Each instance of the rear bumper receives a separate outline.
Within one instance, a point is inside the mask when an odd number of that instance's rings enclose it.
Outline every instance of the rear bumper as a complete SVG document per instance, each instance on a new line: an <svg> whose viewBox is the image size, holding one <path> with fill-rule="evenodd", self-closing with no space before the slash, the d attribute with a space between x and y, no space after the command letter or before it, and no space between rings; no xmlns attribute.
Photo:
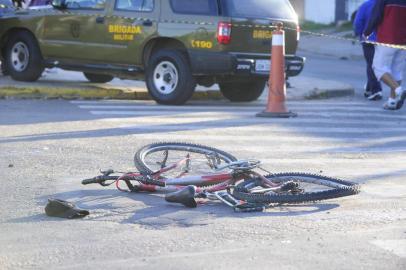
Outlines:
<svg viewBox="0 0 406 270"><path fill-rule="evenodd" d="M237 66L235 72L237 74L244 74L257 76L264 77L269 77L269 70L263 71L256 71L256 60L266 60L264 59L237 59ZM304 57L294 56L285 56L285 71L287 77L293 77L299 75L302 71L304 67L305 59Z"/></svg>
<svg viewBox="0 0 406 270"><path fill-rule="evenodd" d="M248 76L269 77L269 70L260 71L256 70L256 62L259 60L268 60L272 57L268 55L247 55L227 53L213 53L193 51L190 54L190 59L192 67L192 71L194 75L235 75ZM291 77L299 75L304 68L305 58L299 56L289 55L285 57L285 68L287 77Z"/></svg>

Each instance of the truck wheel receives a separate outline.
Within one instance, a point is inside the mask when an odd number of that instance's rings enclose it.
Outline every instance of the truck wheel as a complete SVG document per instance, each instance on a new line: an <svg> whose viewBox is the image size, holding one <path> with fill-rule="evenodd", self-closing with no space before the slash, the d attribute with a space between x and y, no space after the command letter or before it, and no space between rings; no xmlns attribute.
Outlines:
<svg viewBox="0 0 406 270"><path fill-rule="evenodd" d="M42 56L38 45L34 37L30 33L26 32L18 32L12 36L7 43L6 48L6 65L7 71L14 80L23 81L36 81L41 75L44 69Z"/></svg>
<svg viewBox="0 0 406 270"><path fill-rule="evenodd" d="M98 74L83 72L85 73L83 73L87 80L94 83L106 83L111 81L115 78L114 77L110 75Z"/></svg>
<svg viewBox="0 0 406 270"><path fill-rule="evenodd" d="M165 49L159 51L152 56L149 62L146 72L146 82L149 93L157 103L171 105L181 105L191 98L195 89L196 85L195 79L193 78L187 58L180 52L175 50Z"/></svg>
<svg viewBox="0 0 406 270"><path fill-rule="evenodd" d="M219 83L220 90L224 97L233 102L248 102L256 100L260 97L264 90L266 81L258 80L259 81L239 82L235 82Z"/></svg>
<svg viewBox="0 0 406 270"><path fill-rule="evenodd" d="M0 70L1 74L5 76L9 75L8 71L7 70L6 65L4 61L2 61L0 65Z"/></svg>

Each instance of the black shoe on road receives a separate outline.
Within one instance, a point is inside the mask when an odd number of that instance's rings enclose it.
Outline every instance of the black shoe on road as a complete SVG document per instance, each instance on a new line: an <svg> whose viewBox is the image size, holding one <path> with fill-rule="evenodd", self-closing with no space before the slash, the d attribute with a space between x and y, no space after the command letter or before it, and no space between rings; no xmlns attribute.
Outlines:
<svg viewBox="0 0 406 270"><path fill-rule="evenodd" d="M380 92L372 93L366 98L369 100L374 101L381 100L383 96L382 93L382 91L378 91Z"/></svg>
<svg viewBox="0 0 406 270"><path fill-rule="evenodd" d="M364 93L364 97L366 98L370 98L368 97L373 93L370 91L365 91Z"/></svg>

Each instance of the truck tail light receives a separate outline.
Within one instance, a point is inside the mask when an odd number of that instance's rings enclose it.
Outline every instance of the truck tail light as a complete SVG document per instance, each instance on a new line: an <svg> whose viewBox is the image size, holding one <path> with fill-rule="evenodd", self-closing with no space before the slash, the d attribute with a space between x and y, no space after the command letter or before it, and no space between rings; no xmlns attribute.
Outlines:
<svg viewBox="0 0 406 270"><path fill-rule="evenodd" d="M297 32L297 41L301 40L300 39L300 34L301 30L300 25L297 25L297 30L296 28Z"/></svg>
<svg viewBox="0 0 406 270"><path fill-rule="evenodd" d="M227 22L219 22L218 24L217 35L217 39L219 44L222 44L226 45L230 43L231 41L231 34L232 24Z"/></svg>

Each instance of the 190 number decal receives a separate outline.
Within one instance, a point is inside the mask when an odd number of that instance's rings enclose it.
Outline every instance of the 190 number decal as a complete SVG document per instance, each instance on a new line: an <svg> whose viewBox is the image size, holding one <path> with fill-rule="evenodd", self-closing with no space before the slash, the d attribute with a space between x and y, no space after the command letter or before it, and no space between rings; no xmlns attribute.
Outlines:
<svg viewBox="0 0 406 270"><path fill-rule="evenodd" d="M193 48L212 49L211 48L213 47L213 43L210 41L191 40L191 44Z"/></svg>

